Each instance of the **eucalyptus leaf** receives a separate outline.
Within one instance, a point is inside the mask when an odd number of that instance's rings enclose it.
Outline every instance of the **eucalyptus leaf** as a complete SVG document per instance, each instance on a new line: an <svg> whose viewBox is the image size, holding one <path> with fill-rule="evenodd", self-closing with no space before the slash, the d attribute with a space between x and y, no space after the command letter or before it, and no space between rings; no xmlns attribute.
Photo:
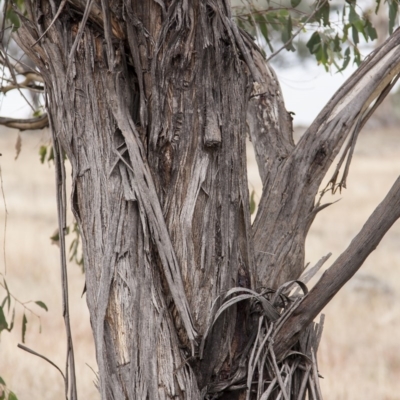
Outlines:
<svg viewBox="0 0 400 400"><path fill-rule="evenodd" d="M0 333L4 330L8 329L8 323L7 323L3 309L3 307L0 307Z"/></svg>
<svg viewBox="0 0 400 400"><path fill-rule="evenodd" d="M22 343L25 343L25 338L27 323L28 322L26 316L24 312L22 322Z"/></svg>
<svg viewBox="0 0 400 400"><path fill-rule="evenodd" d="M46 311L48 311L48 307L47 306L44 302L40 301L36 301L35 303L40 307L44 309Z"/></svg>
<svg viewBox="0 0 400 400"><path fill-rule="evenodd" d="M398 13L398 4L399 6L398 0L389 0L389 34L392 34L393 32L394 27L396 18Z"/></svg>
<svg viewBox="0 0 400 400"><path fill-rule="evenodd" d="M18 399L14 392L10 391L8 395L8 400L18 400Z"/></svg>

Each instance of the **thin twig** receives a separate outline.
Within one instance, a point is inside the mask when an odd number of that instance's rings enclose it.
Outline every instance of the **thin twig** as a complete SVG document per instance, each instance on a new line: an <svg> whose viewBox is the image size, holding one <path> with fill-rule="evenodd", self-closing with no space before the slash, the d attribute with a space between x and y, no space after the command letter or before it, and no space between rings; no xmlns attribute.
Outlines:
<svg viewBox="0 0 400 400"><path fill-rule="evenodd" d="M3 181L2 174L2 170L0 165L0 179L1 189L3 200L5 211L4 231L3 246L4 267L4 269L5 274L7 273L6 262L6 237L7 225L8 213L5 196L4 191Z"/></svg>
<svg viewBox="0 0 400 400"><path fill-rule="evenodd" d="M25 346L21 344L18 344L17 347L22 349L23 350L36 356L43 359L49 363L53 366L59 371L63 378L65 383L66 378L64 374L58 366L53 362L46 357Z"/></svg>
<svg viewBox="0 0 400 400"><path fill-rule="evenodd" d="M59 238L60 244L60 256L62 283L63 314L67 339L66 373L65 386L65 395L68 400L68 390L70 395L70 400L77 400L76 380L74 355L71 330L69 311L68 286L67 267L65 244L66 212L66 181L64 160L62 152L63 151L58 139L50 118L49 118L53 139L54 160L56 168L57 207L58 211Z"/></svg>
<svg viewBox="0 0 400 400"><path fill-rule="evenodd" d="M5 62L5 66L8 68L16 86L18 86L18 82L17 81L15 72L8 58L8 51L9 43L11 39L11 34L5 48L3 47L2 43L0 43L3 53L3 58ZM20 94L32 110L34 112L36 111L35 110L33 106L30 102L26 97L20 88L17 88Z"/></svg>

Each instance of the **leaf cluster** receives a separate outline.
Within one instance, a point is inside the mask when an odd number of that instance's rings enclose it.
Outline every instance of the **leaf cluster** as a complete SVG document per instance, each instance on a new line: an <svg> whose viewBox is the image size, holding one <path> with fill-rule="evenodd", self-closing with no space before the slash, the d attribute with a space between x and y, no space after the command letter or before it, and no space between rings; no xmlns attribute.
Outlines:
<svg viewBox="0 0 400 400"><path fill-rule="evenodd" d="M341 4L331 4L326 0L318 0L310 6L305 0L290 0L290 4L284 0L280 3L267 1L268 7L264 8L260 7L259 3L250 0L243 6L234 7L236 20L239 26L258 39L259 44L263 47L268 47L271 54L268 59L272 58L283 48L289 51L302 50L305 41L308 54L314 56L318 64L322 65L327 71L333 66L339 71L343 71L352 62L359 65L361 61L360 45L366 42L372 42L378 38L377 32L372 23L371 16L373 12L378 13L381 0L376 0L375 10L362 8L358 0L347 0ZM392 33L397 21L399 0L386 0L388 8L389 33ZM299 39L295 43L294 38L299 34ZM276 46L281 46L280 50L276 51Z"/></svg>
<svg viewBox="0 0 400 400"><path fill-rule="evenodd" d="M38 318L40 323L40 316L30 308L27 304L32 303L32 301L24 302L24 303L17 299L10 291L5 278L2 274L2 283L0 280L0 286L5 292L5 296L0 305L0 336L3 331L11 332L14 328L14 326L17 304L23 308L21 335L22 342L25 343L25 339L28 321L27 314L32 314ZM15 393L8 388L4 380L0 375L0 400L19 400ZM47 305L42 301L38 300L33 302L39 307L47 311L48 311ZM41 323L40 325L39 331L41 331Z"/></svg>
<svg viewBox="0 0 400 400"><path fill-rule="evenodd" d="M4 380L0 375L0 400L18 400L18 398L15 393L8 388Z"/></svg>
<svg viewBox="0 0 400 400"><path fill-rule="evenodd" d="M27 317L27 313L32 314L38 318L40 323L40 316L35 312L27 305L31 303L35 303L39 307L47 311L48 311L47 305L42 301L34 301L22 302L15 297L10 291L4 276L2 276L4 282L0 282L0 286L5 290L5 296L2 301L0 305L0 336L2 331L6 331L11 332L14 327L16 305L22 306L23 310L22 323L21 339L24 344L28 320ZM11 314L7 321L6 316ZM41 332L41 324L39 329Z"/></svg>

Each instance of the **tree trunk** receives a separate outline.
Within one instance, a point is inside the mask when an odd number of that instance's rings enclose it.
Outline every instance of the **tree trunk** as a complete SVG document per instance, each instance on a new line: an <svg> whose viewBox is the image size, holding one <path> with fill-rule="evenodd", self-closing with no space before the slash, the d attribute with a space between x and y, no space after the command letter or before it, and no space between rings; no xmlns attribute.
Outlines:
<svg viewBox="0 0 400 400"><path fill-rule="evenodd" d="M73 184L71 202L83 239L87 294L99 370L101 396L105 399L211 399L219 393L225 399L257 398L246 383L243 362L263 322L245 301L237 303L210 324L210 312L222 304L224 295L231 289L277 288L286 281L299 278L304 268L304 245L307 232L317 211L314 201L321 180L352 128L370 103L399 72L397 57L390 67L385 64L377 80L345 109L338 103L347 95L342 90L295 148L292 137L291 118L285 109L276 78L249 37L238 29L233 21L228 1L202 0L85 1L71 0L66 2L26 1L28 12L16 39L38 67L46 83L49 118L55 145L61 147L72 164ZM248 131L254 143L264 190L255 224L251 227L244 140ZM279 356L283 356L293 338L286 338L279 343L279 331L275 339L279 346ZM33 44L52 23L59 6L64 9L37 45ZM366 84L360 74L346 91Z"/></svg>

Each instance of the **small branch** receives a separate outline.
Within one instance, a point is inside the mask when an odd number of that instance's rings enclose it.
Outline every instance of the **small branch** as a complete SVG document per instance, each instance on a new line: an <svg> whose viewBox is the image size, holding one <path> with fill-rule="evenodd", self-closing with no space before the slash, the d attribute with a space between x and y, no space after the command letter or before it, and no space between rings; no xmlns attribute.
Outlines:
<svg viewBox="0 0 400 400"><path fill-rule="evenodd" d="M33 130L47 128L49 125L48 117L46 113L41 116L36 118L24 119L16 119L12 118L0 117L0 124L10 128L19 129L20 131L29 130Z"/></svg>
<svg viewBox="0 0 400 400"><path fill-rule="evenodd" d="M25 80L25 81L19 84L11 84L0 88L0 93L4 93L5 94L10 91L13 90L18 89L18 90L22 89L26 89L34 92L43 93L44 91L44 87L39 85L32 85Z"/></svg>
<svg viewBox="0 0 400 400"><path fill-rule="evenodd" d="M40 324L41 324L41 317L36 313L28 307L25 305L33 301L23 302L21 301L13 295L5 284L3 284L0 280L0 285L8 294L14 301L22 306L24 310L32 314L38 319ZM0 272L0 276L2 276L5 281L5 276L4 274Z"/></svg>
<svg viewBox="0 0 400 400"><path fill-rule="evenodd" d="M46 357L25 346L21 344L18 344L17 347L27 352L45 360L46 361L56 368L60 373L65 381L66 379L64 374L58 366L53 362Z"/></svg>
<svg viewBox="0 0 400 400"><path fill-rule="evenodd" d="M282 357L285 353L296 341L299 335L312 321L325 306L357 271L371 252L375 249L383 237L397 219L400 218L400 177L399 177L385 198L374 211L358 234L353 240L349 246L339 257L329 269L323 274L321 278L300 304L293 314L283 324L275 339L275 349L278 359Z"/></svg>

